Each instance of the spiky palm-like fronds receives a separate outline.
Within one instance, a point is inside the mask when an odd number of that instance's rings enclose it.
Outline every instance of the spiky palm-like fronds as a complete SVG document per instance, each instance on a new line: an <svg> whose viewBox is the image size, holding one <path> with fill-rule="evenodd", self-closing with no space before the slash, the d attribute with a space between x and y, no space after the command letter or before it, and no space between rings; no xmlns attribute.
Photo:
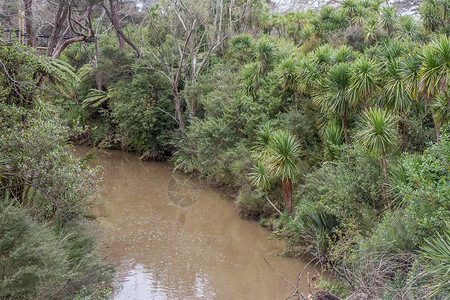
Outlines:
<svg viewBox="0 0 450 300"><path fill-rule="evenodd" d="M441 92L446 93L450 86L450 38L442 34L438 40L433 42L433 47L435 51L437 58L438 65L437 72L438 77L437 78L438 88ZM450 105L450 98L449 103Z"/></svg>
<svg viewBox="0 0 450 300"><path fill-rule="evenodd" d="M393 115L381 108L376 107L371 109L367 112L363 113L362 129L358 135L363 145L371 152L381 155L388 153L397 143L397 136L395 126L396 121Z"/></svg>
<svg viewBox="0 0 450 300"><path fill-rule="evenodd" d="M384 63L386 63L397 59L403 56L409 50L408 47L408 43L393 39L388 39L383 41L381 50L384 57Z"/></svg>
<svg viewBox="0 0 450 300"><path fill-rule="evenodd" d="M261 137L261 141L254 151L254 153L259 162L254 168L250 176L253 183L261 187L266 187L269 182L270 178L281 180L281 186L282 196L287 212L292 215L293 214L292 195L292 182L296 179L301 163L299 158L301 153L301 146L297 139L291 134L283 130L269 131L268 142L266 133L270 127L262 127L260 133Z"/></svg>
<svg viewBox="0 0 450 300"><path fill-rule="evenodd" d="M350 101L349 90L351 81L350 80L350 65L343 63L335 65L329 72L322 85L322 89L314 96L313 101L323 111L332 114L337 115L341 118L344 131L345 140L347 148L347 152L348 160L350 160L349 149L349 141L347 129L347 118L350 111Z"/></svg>
<svg viewBox="0 0 450 300"><path fill-rule="evenodd" d="M367 10L363 7L358 6L356 10L353 17L351 18L351 22L360 26L364 23L366 18L367 18Z"/></svg>
<svg viewBox="0 0 450 300"><path fill-rule="evenodd" d="M341 126L338 122L331 122L326 126L324 134L324 139L326 140L327 144L338 145L342 145L344 142L344 133Z"/></svg>
<svg viewBox="0 0 450 300"><path fill-rule="evenodd" d="M355 58L355 54L352 49L348 46L346 45L342 45L335 51L333 55L333 59L334 63L347 63L351 62Z"/></svg>
<svg viewBox="0 0 450 300"><path fill-rule="evenodd" d="M298 89L300 92L307 93L315 87L319 85L320 80L321 76L320 71L315 64L315 63L308 59L304 59L299 62L298 71L299 72L298 77Z"/></svg>
<svg viewBox="0 0 450 300"><path fill-rule="evenodd" d="M256 186L262 189L263 190L269 189L270 185L271 177L267 169L262 162L259 161L252 169L252 171L249 175L249 178L254 186Z"/></svg>
<svg viewBox="0 0 450 300"><path fill-rule="evenodd" d="M435 116L436 118L442 125L447 123L450 122L450 107L448 103L448 101L444 94L441 93L432 100L432 105L435 110Z"/></svg>
<svg viewBox="0 0 450 300"><path fill-rule="evenodd" d="M357 135L363 144L369 151L377 154L382 157L382 162L385 178L385 189L388 185L388 175L386 154L396 146L397 142L397 136L395 126L396 121L393 116L388 112L386 110L375 107L366 112L363 112L362 129ZM386 189L384 193L385 200L390 210L391 208L390 198Z"/></svg>
<svg viewBox="0 0 450 300"><path fill-rule="evenodd" d="M397 10L395 7L391 6L383 6L381 10L380 22L383 27L389 34L389 35L392 34L393 30L397 20Z"/></svg>
<svg viewBox="0 0 450 300"><path fill-rule="evenodd" d="M351 84L349 92L350 92L350 100L353 106L362 103L365 108L367 107L367 101L373 92L377 88L378 76L378 67L376 63L372 60L367 58L368 57L361 56L352 64L351 73Z"/></svg>
<svg viewBox="0 0 450 300"><path fill-rule="evenodd" d="M234 36L230 39L229 46L227 51L227 55L231 57L234 57L242 61L244 61L249 60L252 49L252 37L248 34L244 34L240 35Z"/></svg>
<svg viewBox="0 0 450 300"><path fill-rule="evenodd" d="M314 98L314 102L322 111L336 114L341 116L349 112L350 106L348 94L348 90L350 86L350 65L343 63L335 66L328 72L328 76L324 80L322 88Z"/></svg>
<svg viewBox="0 0 450 300"><path fill-rule="evenodd" d="M343 29L347 27L349 22L348 14L343 10L335 10L330 16L330 24L329 28L326 28L330 31L334 31L339 29Z"/></svg>
<svg viewBox="0 0 450 300"><path fill-rule="evenodd" d="M413 16L409 15L405 15L400 18L399 23L399 27L400 31L399 33L399 37L413 37L418 31L419 33L420 28L416 20Z"/></svg>
<svg viewBox="0 0 450 300"><path fill-rule="evenodd" d="M353 15L356 11L358 7L358 3L354 0L343 0L341 4L341 6L349 15Z"/></svg>
<svg viewBox="0 0 450 300"><path fill-rule="evenodd" d="M291 90L291 91L295 91L297 88L297 76L298 78L297 64L293 58L289 58L282 61L279 67L280 73L279 77L280 83L283 88Z"/></svg>
<svg viewBox="0 0 450 300"><path fill-rule="evenodd" d="M255 45L254 50L254 60L261 65L261 70L262 70L264 74L269 70L272 63L276 58L278 53L277 49L274 43L268 38L264 38L260 40L259 40L257 44Z"/></svg>
<svg viewBox="0 0 450 300"><path fill-rule="evenodd" d="M418 98L419 90L419 78L420 64L420 60L416 52L406 56L401 59L398 66L400 75L404 82L405 87L407 92L413 100Z"/></svg>
<svg viewBox="0 0 450 300"><path fill-rule="evenodd" d="M372 23L374 24L368 24L364 25L364 40L369 43L372 43L376 41L377 40L378 32L378 27L376 22Z"/></svg>
<svg viewBox="0 0 450 300"><path fill-rule="evenodd" d="M321 46L314 51L310 57L312 63L314 63L318 68L321 72L327 71L330 65L331 65L333 52L331 46L327 44Z"/></svg>
<svg viewBox="0 0 450 300"><path fill-rule="evenodd" d="M444 30L448 30L450 23L450 2L447 0L424 0L421 4L419 9L421 14L423 25L428 34L429 33L435 31Z"/></svg>
<svg viewBox="0 0 450 300"><path fill-rule="evenodd" d="M386 104L394 110L401 113L405 112L410 107L411 103L410 95L407 93L407 89L406 82L402 76L399 63L396 59L388 62L386 71L388 75L384 82L384 91L386 98Z"/></svg>
<svg viewBox="0 0 450 300"><path fill-rule="evenodd" d="M265 152L261 158L273 176L282 180L288 179L295 180L300 166L299 158L301 153L301 149L300 144L296 138L291 134L285 131L277 130L271 134L269 143Z"/></svg>
<svg viewBox="0 0 450 300"><path fill-rule="evenodd" d="M439 67L439 61L437 57L435 49L430 45L425 45L420 53L421 66L419 76L420 74L420 82L421 90L427 93L428 96L433 96L439 93L439 78L440 72L438 71Z"/></svg>
<svg viewBox="0 0 450 300"><path fill-rule="evenodd" d="M444 297L441 299L450 300L450 227L450 223L446 223L446 228L443 234L437 233L435 237L431 238L425 240L425 245L421 248L421 252L426 259L430 262L430 268L428 272L434 279L431 284L432 290L429 296L436 296L438 295Z"/></svg>
<svg viewBox="0 0 450 300"><path fill-rule="evenodd" d="M245 90L247 95L254 97L256 97L256 92L262 78L262 73L260 64L256 63L257 62L253 62L245 65L242 72L244 79L244 84Z"/></svg>

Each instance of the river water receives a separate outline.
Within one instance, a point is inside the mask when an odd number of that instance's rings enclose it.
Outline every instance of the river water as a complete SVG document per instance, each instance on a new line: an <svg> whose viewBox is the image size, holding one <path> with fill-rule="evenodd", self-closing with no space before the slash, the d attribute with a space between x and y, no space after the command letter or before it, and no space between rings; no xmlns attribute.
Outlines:
<svg viewBox="0 0 450 300"><path fill-rule="evenodd" d="M135 155L117 151L105 151L98 154L94 163L103 166L103 188L94 212L100 215L101 243L104 255L118 265L117 281L119 286L112 299L120 300L163 299L284 299L293 293L293 289L266 264L264 256L273 268L294 284L305 263L293 258L281 258L277 256L285 245L283 241L268 240L269 231L259 226L256 222L244 220L239 217L232 200L221 193L183 174L172 173L168 165L161 163L139 161ZM308 293L305 274L300 284L300 291ZM304 273L314 274L314 269L308 266ZM83 147L80 152L87 152Z"/></svg>

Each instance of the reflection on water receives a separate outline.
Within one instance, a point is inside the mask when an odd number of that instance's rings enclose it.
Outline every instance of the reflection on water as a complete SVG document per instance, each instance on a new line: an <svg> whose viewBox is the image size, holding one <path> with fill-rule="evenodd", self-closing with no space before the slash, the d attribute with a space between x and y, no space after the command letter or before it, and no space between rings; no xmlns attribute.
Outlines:
<svg viewBox="0 0 450 300"><path fill-rule="evenodd" d="M181 174L172 174L166 164L141 162L133 155L116 151L108 151L98 155L96 162L104 167L103 182L100 203L96 208L96 212L101 215L100 222L104 233L101 241L104 245L104 252L110 259L118 264L118 280L122 287L113 295L115 299L283 299L292 294L289 285L277 276L265 263L263 257L267 257L273 267L294 283L299 273L304 266L303 262L289 258L280 258L275 255L284 245L281 241L267 240L269 232L253 222L240 219L234 208L232 201L219 192ZM306 282L301 282L301 290L307 292ZM313 273L313 269L309 267L308 272Z"/></svg>

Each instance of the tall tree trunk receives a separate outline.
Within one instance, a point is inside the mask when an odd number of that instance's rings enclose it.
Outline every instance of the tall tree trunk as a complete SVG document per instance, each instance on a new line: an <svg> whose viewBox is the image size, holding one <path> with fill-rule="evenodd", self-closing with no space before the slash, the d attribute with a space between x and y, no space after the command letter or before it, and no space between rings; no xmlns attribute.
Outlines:
<svg viewBox="0 0 450 300"><path fill-rule="evenodd" d="M342 125L344 132L346 146L347 152L347 156L348 162L350 162L349 147L349 142L347 128L347 116L345 112L342 117Z"/></svg>
<svg viewBox="0 0 450 300"><path fill-rule="evenodd" d="M112 0L109 0L110 8L110 18L116 31L119 47L120 49L124 49L124 41L121 35L117 29L118 28L120 28L120 21L116 10L116 6L114 4Z"/></svg>
<svg viewBox="0 0 450 300"><path fill-rule="evenodd" d="M434 112L433 115L433 119L435 124L436 140L437 143L440 143L441 125L436 119L434 115Z"/></svg>
<svg viewBox="0 0 450 300"><path fill-rule="evenodd" d="M172 82L172 89L174 94L174 98L175 108L180 129L184 127L184 120L182 114L181 108L178 91L177 82Z"/></svg>
<svg viewBox="0 0 450 300"><path fill-rule="evenodd" d="M392 210L391 203L388 191L388 185L389 181L387 169L387 162L385 153L383 153L382 158L382 162L384 173L385 179L384 186L383 191L384 189L384 197L390 211Z"/></svg>
<svg viewBox="0 0 450 300"><path fill-rule="evenodd" d="M285 206L288 213L288 214L292 216L294 212L292 201L292 180L290 179L283 179L282 182L282 195L284 203Z"/></svg>
<svg viewBox="0 0 450 300"><path fill-rule="evenodd" d="M435 128L436 136L436 140L438 144L440 141L440 133L441 125L438 121L435 116L435 112L432 105L431 101L432 95L427 94L426 101L426 110L427 112L427 107L429 107L431 112Z"/></svg>
<svg viewBox="0 0 450 300"><path fill-rule="evenodd" d="M34 0L24 0L25 14L25 28L26 32L27 44L30 47L36 47L37 43L35 30L33 26L33 22L32 1Z"/></svg>
<svg viewBox="0 0 450 300"><path fill-rule="evenodd" d="M107 15L112 23L118 37L119 43L119 47L122 48L124 47L123 42L124 41L130 46L134 49L138 58L142 58L142 53L138 47L124 34L120 26L120 22L117 13L113 0L109 0L110 7L110 11L102 2L102 7L104 8Z"/></svg>
<svg viewBox="0 0 450 300"><path fill-rule="evenodd" d="M368 109L366 99L367 98L363 97L362 104L363 104L363 108L366 113L368 112Z"/></svg>
<svg viewBox="0 0 450 300"><path fill-rule="evenodd" d="M63 25L64 22L67 18L68 13L69 9L64 5L64 1L60 1L58 8L57 14L56 14L54 22L54 26L48 42L46 55L51 57L53 53L53 50L57 43L59 34Z"/></svg>

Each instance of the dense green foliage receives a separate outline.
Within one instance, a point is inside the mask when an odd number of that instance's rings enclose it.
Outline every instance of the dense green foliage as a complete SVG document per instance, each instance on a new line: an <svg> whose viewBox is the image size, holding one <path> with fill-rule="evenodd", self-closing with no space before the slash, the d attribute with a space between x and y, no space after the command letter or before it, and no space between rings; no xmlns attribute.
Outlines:
<svg viewBox="0 0 450 300"><path fill-rule="evenodd" d="M185 1L182 6L164 1L150 9L145 17L127 21L132 30L124 29L143 54L135 59L135 49L117 46L115 35L102 23L97 37L101 46L95 60L87 53L95 53L93 46L67 48L59 60L54 61L24 54L24 50L3 46L2 59L7 66L1 76L2 126L2 162L7 175L19 184L19 190L10 189L14 199L44 220L82 218L92 182L92 170L66 153L68 134L77 141L105 148L117 148L138 152L145 159L170 160L177 170L195 174L237 195L236 206L242 216L256 219L290 242L286 254L309 255L340 277L346 286L341 291L358 291L374 297L393 299L445 298L448 291L448 257L450 209L450 32L448 0L424 0L420 7L420 18L399 15L396 9L379 0L344 0L338 8L324 7L317 11L291 12L283 15L271 12L262 1L235 1L242 6L232 7L234 1L224 3L225 15L208 1ZM28 70L35 70L48 77L50 84L64 81L65 87L56 98L47 90L40 93L50 99L40 100L34 86L40 78ZM73 131L69 133L52 111L54 107ZM29 185L30 178L42 186ZM57 168L49 167L50 158ZM17 81L7 80L12 75ZM77 66L75 71L68 64Z"/></svg>
<svg viewBox="0 0 450 300"><path fill-rule="evenodd" d="M186 56L181 60L174 38L183 39L163 25L176 23L157 6L151 9L149 18L136 26L135 32L143 31L146 39L135 40L143 52L143 59L130 61L131 53L108 46L104 51L96 68L83 66L78 72L82 78L86 68L90 70L90 79L82 79L79 97L85 105L68 105L72 121L77 111L94 144L137 151L152 159L170 158L177 170L196 174L217 185L223 185L237 195L236 205L242 216L256 219L275 230L275 235L288 239L290 247L286 252L293 255L308 254L343 278L349 289L386 298L406 297L419 298L431 293L438 298L447 290L441 286L449 274L421 272L431 268L438 256L429 253L448 245L449 197L448 125L450 113L450 40L448 34L448 2L427 0L421 4L421 20L408 16L399 16L395 8L386 6L380 1L346 1L337 9L325 7L318 11L292 12L283 15L272 13L263 5L253 5L251 14L237 23L239 35L230 30L230 36L219 48L195 47L196 39L187 44ZM173 72L179 71L179 81L173 79L171 71L156 68L161 59L169 61ZM190 22L195 37L210 33ZM196 69L196 57L209 58L202 69ZM147 35L159 28L160 37ZM177 114L177 101L181 101L181 116ZM103 39L110 44L112 37L104 35ZM428 256L419 250L427 245ZM101 82L102 92L93 90ZM176 21L187 12L181 9ZM379 273L372 273L378 263Z"/></svg>
<svg viewBox="0 0 450 300"><path fill-rule="evenodd" d="M93 295L101 299L111 279L113 268L101 258L94 242L93 227L88 223L90 202L98 187L97 170L87 166L85 161L73 156L73 148L67 143L74 132L64 125L58 116L58 109L47 100L40 100L37 86L38 74L50 75L60 79L61 74L52 72L52 68L65 63L52 62L45 73L40 72L40 60L47 61L48 59L35 56L30 52L13 43L2 43L0 53L5 68L0 74L0 78L8 83L1 87L0 112L0 265L0 299L73 299L83 287L83 296ZM8 76L15 80L7 80Z"/></svg>

